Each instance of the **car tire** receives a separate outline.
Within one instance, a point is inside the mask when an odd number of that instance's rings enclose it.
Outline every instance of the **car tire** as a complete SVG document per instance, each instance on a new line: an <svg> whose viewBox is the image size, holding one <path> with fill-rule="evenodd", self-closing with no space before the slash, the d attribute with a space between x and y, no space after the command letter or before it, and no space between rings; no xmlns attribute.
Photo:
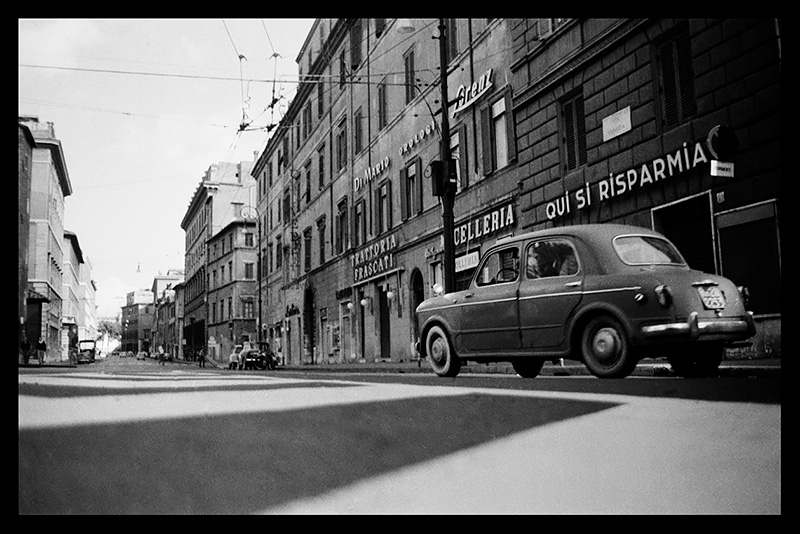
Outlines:
<svg viewBox="0 0 800 534"><path fill-rule="evenodd" d="M511 362L514 370L521 378L534 378L538 376L542 369L545 362L545 360L540 358L526 358L522 359L516 359Z"/></svg>
<svg viewBox="0 0 800 534"><path fill-rule="evenodd" d="M719 344L707 345L709 344L700 344L689 347L683 347L671 353L666 357L674 373L678 376L686 378L704 378L718 375L718 370L724 356L724 346Z"/></svg>
<svg viewBox="0 0 800 534"><path fill-rule="evenodd" d="M636 367L637 361L630 348L625 330L617 320L609 316L599 316L590 320L583 331L581 341L581 350L584 364L593 375L600 378L624 378L631 374Z"/></svg>
<svg viewBox="0 0 800 534"><path fill-rule="evenodd" d="M444 330L440 326L434 325L428 331L426 337L426 346L428 359L433 370L438 376L445 377L456 377L460 371L461 363L454 351L450 342Z"/></svg>

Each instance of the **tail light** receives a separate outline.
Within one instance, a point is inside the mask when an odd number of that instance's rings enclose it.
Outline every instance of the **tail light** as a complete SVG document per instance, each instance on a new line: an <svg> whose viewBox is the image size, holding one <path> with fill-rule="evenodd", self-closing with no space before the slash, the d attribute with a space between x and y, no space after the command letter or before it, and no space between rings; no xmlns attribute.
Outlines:
<svg viewBox="0 0 800 534"><path fill-rule="evenodd" d="M750 297L750 293L748 287L746 286L738 286L737 289L739 293L743 303L745 307L749 304Z"/></svg>
<svg viewBox="0 0 800 534"><path fill-rule="evenodd" d="M668 308L672 305L673 299L671 291L667 285L660 285L655 287L655 292L657 300L660 306L664 308Z"/></svg>

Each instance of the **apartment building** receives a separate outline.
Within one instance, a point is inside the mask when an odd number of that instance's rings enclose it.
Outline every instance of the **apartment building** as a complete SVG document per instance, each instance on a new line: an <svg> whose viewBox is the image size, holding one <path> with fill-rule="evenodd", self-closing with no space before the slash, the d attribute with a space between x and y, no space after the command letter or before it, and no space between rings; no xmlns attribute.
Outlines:
<svg viewBox="0 0 800 534"><path fill-rule="evenodd" d="M208 242L232 221L243 218L242 209L255 203L255 180L251 174L254 161L243 161L238 163L224 162L213 163L206 171L194 193L180 226L185 232L184 286L182 346L185 357L191 357L201 350L208 351L208 296L209 270Z"/></svg>
<svg viewBox="0 0 800 534"><path fill-rule="evenodd" d="M301 80L297 94L252 171L258 182L259 213L265 214L263 296L268 305L264 319L271 339L285 361L295 363L408 360L417 357L413 347L416 336L415 308L442 279L442 221L440 204L430 187L430 163L439 158L441 117L439 70L438 19L416 19L411 33L402 33L394 19L317 19L297 59ZM458 277L461 285L468 280L483 249L518 228L515 142L510 117L511 38L508 21L499 19L446 19L448 84L453 88L449 103L451 149L458 160L458 190L454 215L456 224Z"/></svg>
<svg viewBox="0 0 800 534"><path fill-rule="evenodd" d="M20 117L18 121L29 129L35 142L31 155L31 168L27 276L26 315L25 324L26 338L34 345L41 338L47 345L45 361L60 361L62 357L61 345L63 288L64 224L65 198L73 193L61 143L56 137L53 123L40 123L37 117Z"/></svg>
<svg viewBox="0 0 800 534"><path fill-rule="evenodd" d="M256 222L238 219L232 221L208 241L208 265L209 281L207 294L208 308L208 346L207 357L216 361L224 366L229 355L237 345L244 346L248 344L255 348L258 340L256 317L257 307L256 278L257 261Z"/></svg>
<svg viewBox="0 0 800 534"><path fill-rule="evenodd" d="M543 227L594 222L622 222L659 230L676 242L692 267L725 275L750 288L760 332L755 345L731 355L758 356L780 353L780 21L765 19L442 19L410 19L317 19L297 59L301 81L296 95L253 168L258 194L258 213L264 229L259 250L264 260L260 274L267 336L286 363L408 360L415 358L415 308L442 281L443 243L442 205L431 189L431 162L440 159L442 108L447 109L451 153L457 161L453 235L457 289L467 284L482 253L502 237ZM440 33L443 28L448 93L443 106L440 91Z"/></svg>

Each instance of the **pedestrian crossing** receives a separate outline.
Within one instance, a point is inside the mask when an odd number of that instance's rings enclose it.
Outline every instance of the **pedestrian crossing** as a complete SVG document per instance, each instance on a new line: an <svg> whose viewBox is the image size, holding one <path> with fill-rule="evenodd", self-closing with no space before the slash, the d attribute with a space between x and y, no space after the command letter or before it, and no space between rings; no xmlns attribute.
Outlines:
<svg viewBox="0 0 800 534"><path fill-rule="evenodd" d="M297 378L275 375L161 369L153 372L36 372L19 374L19 505L21 514L545 514L780 513L780 406L551 391L526 391L462 386L442 387L439 380L424 384L381 383L343 378Z"/></svg>

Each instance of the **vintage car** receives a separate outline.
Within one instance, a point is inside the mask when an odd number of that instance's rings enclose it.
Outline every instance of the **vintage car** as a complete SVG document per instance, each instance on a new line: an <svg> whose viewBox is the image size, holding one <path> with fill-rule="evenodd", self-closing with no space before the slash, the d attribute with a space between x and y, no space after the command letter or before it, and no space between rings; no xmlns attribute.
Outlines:
<svg viewBox="0 0 800 534"><path fill-rule="evenodd" d="M96 340L87 339L87 340L78 340L77 359L77 363L94 363L96 358Z"/></svg>
<svg viewBox="0 0 800 534"><path fill-rule="evenodd" d="M267 367L266 356L258 350L254 349L245 350L244 357L244 369L248 370L252 369L257 370L265 370Z"/></svg>
<svg viewBox="0 0 800 534"><path fill-rule="evenodd" d="M643 228L616 224L589 224L545 229L500 240L484 254L467 289L429 298L416 307L420 335L416 348L439 376L457 376L463 361L489 362L508 361L520 377L536 377L547 360L568 359L581 361L593 375L603 378L627 377L642 358L666 358L677 375L688 378L715 375L724 355L725 345L746 343L756 332L752 313L745 310L748 292L722 276L691 270L675 246L660 233Z"/></svg>

